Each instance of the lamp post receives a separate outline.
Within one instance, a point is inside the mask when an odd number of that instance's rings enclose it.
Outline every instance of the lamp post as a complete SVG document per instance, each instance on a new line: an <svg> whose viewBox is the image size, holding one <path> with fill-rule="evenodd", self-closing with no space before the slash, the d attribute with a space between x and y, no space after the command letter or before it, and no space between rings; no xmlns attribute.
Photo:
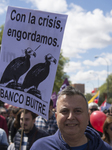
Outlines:
<svg viewBox="0 0 112 150"><path fill-rule="evenodd" d="M106 61L107 65L107 100L108 102L108 97L109 87L108 74L109 70L109 66L107 60L101 56L95 56L95 58L99 58L100 57L104 59Z"/></svg>

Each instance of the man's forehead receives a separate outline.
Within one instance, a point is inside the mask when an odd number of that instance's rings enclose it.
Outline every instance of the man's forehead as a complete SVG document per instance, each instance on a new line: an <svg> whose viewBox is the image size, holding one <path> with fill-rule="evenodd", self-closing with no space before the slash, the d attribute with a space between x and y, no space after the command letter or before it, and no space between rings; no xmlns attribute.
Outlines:
<svg viewBox="0 0 112 150"><path fill-rule="evenodd" d="M25 117L28 116L31 116L31 113L30 112L26 113L22 112L20 116L24 117L23 116Z"/></svg>
<svg viewBox="0 0 112 150"><path fill-rule="evenodd" d="M60 105L68 104L72 104L70 102L71 100L73 104L77 103L78 104L79 102L80 104L82 100L82 104L84 102L85 104L85 102L84 98L80 95L76 94L78 95L62 95L58 100L59 105L62 104ZM74 100L74 103L73 102Z"/></svg>
<svg viewBox="0 0 112 150"><path fill-rule="evenodd" d="M76 98L74 97L82 97L80 98L85 99L80 95L77 94L73 95L62 95L58 98L60 99L58 100L69 99L72 97L73 99L73 96L75 100Z"/></svg>

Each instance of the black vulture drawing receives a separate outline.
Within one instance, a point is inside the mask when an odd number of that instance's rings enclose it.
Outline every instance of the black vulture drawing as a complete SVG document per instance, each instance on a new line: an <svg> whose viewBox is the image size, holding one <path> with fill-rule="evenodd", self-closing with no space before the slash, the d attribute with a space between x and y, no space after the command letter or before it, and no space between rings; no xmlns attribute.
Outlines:
<svg viewBox="0 0 112 150"><path fill-rule="evenodd" d="M9 63L4 72L1 79L0 84L8 83L7 86L8 87L13 87L14 89L14 86L17 86L17 83L20 77L21 76L25 73L27 72L30 67L30 59L32 54L35 58L36 56L35 50L34 52L29 46L28 48L24 50L25 54L25 56L16 58Z"/></svg>
<svg viewBox="0 0 112 150"><path fill-rule="evenodd" d="M40 95L40 91L38 90L37 89L40 83L46 79L49 74L50 68L51 61L52 63L53 61L55 65L56 64L56 60L51 54L47 54L45 57L45 63L40 63L33 66L28 72L29 73L27 73L22 86L23 89L29 89L27 92L37 96L38 97L40 97L36 95Z"/></svg>

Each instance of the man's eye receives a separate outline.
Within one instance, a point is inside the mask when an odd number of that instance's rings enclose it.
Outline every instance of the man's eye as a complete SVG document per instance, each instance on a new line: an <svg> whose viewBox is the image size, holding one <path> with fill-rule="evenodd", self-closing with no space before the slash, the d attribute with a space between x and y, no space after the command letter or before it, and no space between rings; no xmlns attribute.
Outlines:
<svg viewBox="0 0 112 150"><path fill-rule="evenodd" d="M76 113L81 113L83 111L79 110L75 110Z"/></svg>
<svg viewBox="0 0 112 150"><path fill-rule="evenodd" d="M65 109L60 112L62 113L67 113L69 111Z"/></svg>
<svg viewBox="0 0 112 150"><path fill-rule="evenodd" d="M81 112L81 110L77 110L77 112Z"/></svg>

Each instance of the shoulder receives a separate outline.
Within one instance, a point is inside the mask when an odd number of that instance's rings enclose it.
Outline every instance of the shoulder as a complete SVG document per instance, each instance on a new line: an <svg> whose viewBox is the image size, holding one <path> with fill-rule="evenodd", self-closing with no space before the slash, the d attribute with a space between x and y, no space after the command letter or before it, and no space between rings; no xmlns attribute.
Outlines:
<svg viewBox="0 0 112 150"><path fill-rule="evenodd" d="M38 121L43 120L45 119L40 116L37 116L35 120Z"/></svg>
<svg viewBox="0 0 112 150"><path fill-rule="evenodd" d="M5 132L1 127L0 129L0 133L4 133Z"/></svg>
<svg viewBox="0 0 112 150"><path fill-rule="evenodd" d="M38 119L42 119L44 117L40 116L35 117Z"/></svg>
<svg viewBox="0 0 112 150"><path fill-rule="evenodd" d="M3 121L5 121L5 118L1 115L0 114L0 119Z"/></svg>
<svg viewBox="0 0 112 150"><path fill-rule="evenodd" d="M42 136L49 136L49 134L45 131L37 128L38 132L38 134L40 134Z"/></svg>
<svg viewBox="0 0 112 150"><path fill-rule="evenodd" d="M0 128L0 137L2 138L6 136L6 133L4 129Z"/></svg>
<svg viewBox="0 0 112 150"><path fill-rule="evenodd" d="M47 149L45 150L54 149L53 147L57 147L57 145L55 141L55 135L51 135L53 136L48 136L40 139L35 142L34 143L31 148L31 150L37 150L37 146L38 148L38 150Z"/></svg>
<svg viewBox="0 0 112 150"><path fill-rule="evenodd" d="M102 150L112 150L112 147L109 144L104 141L103 141L104 142L104 146L102 147ZM105 147L105 148L104 148Z"/></svg>
<svg viewBox="0 0 112 150"><path fill-rule="evenodd" d="M20 127L17 131L17 134L21 134L22 129Z"/></svg>
<svg viewBox="0 0 112 150"><path fill-rule="evenodd" d="M5 135L6 133L4 129L0 128L0 135Z"/></svg>

